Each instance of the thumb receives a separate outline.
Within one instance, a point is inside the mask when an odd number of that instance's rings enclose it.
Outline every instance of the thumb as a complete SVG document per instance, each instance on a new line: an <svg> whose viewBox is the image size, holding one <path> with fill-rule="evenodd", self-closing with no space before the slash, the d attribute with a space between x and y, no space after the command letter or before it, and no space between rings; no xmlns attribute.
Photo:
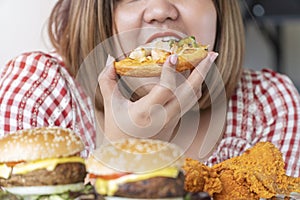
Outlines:
<svg viewBox="0 0 300 200"><path fill-rule="evenodd" d="M102 71L99 75L98 78L98 83L100 87L100 90L102 94L104 101L111 100L113 96L113 95L122 96L118 88L117 79L117 74L116 74L114 66L115 58L109 55L108 56L105 68Z"/></svg>
<svg viewBox="0 0 300 200"><path fill-rule="evenodd" d="M117 78L114 67L115 58L110 55L108 55L108 56L105 67L104 67L102 71L99 75L98 77L98 81L100 85L101 86L100 82L104 80L109 80L114 81L112 80L116 81Z"/></svg>

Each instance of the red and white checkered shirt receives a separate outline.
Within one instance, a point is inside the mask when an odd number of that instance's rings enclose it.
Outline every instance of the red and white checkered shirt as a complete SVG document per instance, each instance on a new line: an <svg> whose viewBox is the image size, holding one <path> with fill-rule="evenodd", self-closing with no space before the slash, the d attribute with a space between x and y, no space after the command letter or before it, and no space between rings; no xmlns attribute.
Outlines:
<svg viewBox="0 0 300 200"><path fill-rule="evenodd" d="M59 126L71 128L81 135L86 145L90 148L94 148L96 139L94 116L91 103L65 69L59 59L47 54L39 52L34 52L21 55L8 63L2 70L0 78L0 136L21 129L42 126ZM300 101L299 94L289 78L269 70L255 71L245 69L234 95L229 100L225 133L213 155L208 159L206 164L211 165L218 163L232 157L237 156L260 141L270 141L282 152L288 175L300 176Z"/></svg>
<svg viewBox="0 0 300 200"><path fill-rule="evenodd" d="M298 92L288 77L267 69L260 71L253 71L248 69L244 69L242 77L234 94L230 99L228 107L225 133L213 155L208 160L207 164L212 165L220 162L232 157L239 155L259 141L268 141L273 143L281 152L286 165L287 175L300 176L300 100Z"/></svg>
<svg viewBox="0 0 300 200"><path fill-rule="evenodd" d="M96 133L95 129L94 114L91 102L63 66L63 63L58 59L48 54L40 52L33 52L23 54L10 61L5 67L1 67L0 82L0 136L18 130L35 127L48 126L59 126L72 129L76 133L81 136L88 150L95 148Z"/></svg>

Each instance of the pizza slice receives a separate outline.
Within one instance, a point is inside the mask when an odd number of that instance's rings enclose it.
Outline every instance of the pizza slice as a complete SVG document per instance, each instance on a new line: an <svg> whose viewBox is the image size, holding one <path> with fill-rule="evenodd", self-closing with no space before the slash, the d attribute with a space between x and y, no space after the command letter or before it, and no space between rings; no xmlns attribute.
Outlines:
<svg viewBox="0 0 300 200"><path fill-rule="evenodd" d="M149 77L160 76L162 70L162 66L166 60L169 55L174 54L178 54L178 61L176 70L179 72L192 69L202 60L207 56L208 50L208 45L202 45L196 42L195 37L189 36L178 41L174 39L167 41L157 41L137 48L132 51L129 56L121 60L114 63L115 68L117 74L124 76L145 77Z"/></svg>

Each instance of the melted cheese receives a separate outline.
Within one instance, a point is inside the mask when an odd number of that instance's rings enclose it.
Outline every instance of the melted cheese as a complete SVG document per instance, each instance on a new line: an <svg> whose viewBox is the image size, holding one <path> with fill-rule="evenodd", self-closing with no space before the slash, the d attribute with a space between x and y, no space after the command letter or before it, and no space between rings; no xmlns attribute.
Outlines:
<svg viewBox="0 0 300 200"><path fill-rule="evenodd" d="M11 174L12 168L7 166L8 165L2 164L0 166L0 178L4 178L5 179L9 178L10 174Z"/></svg>
<svg viewBox="0 0 300 200"><path fill-rule="evenodd" d="M153 44L151 43L145 46L142 46L138 47L131 52L129 56L130 59L136 60L141 63L143 62L152 61L159 61L159 63L164 63L166 58L172 53L175 53L179 55L187 53L187 54L191 53L188 51L194 50L195 52L198 46L198 45L193 37L188 37L178 41L166 41L168 42L161 41L157 41Z"/></svg>
<svg viewBox="0 0 300 200"><path fill-rule="evenodd" d="M95 188L98 193L104 195L113 196L114 194L118 189L118 185L123 184L130 182L134 182L148 179L156 177L165 177L176 178L178 175L179 171L177 168L173 167L169 167L164 169L155 171L150 173L140 174L132 174L126 175L116 179L108 180L98 178L95 183Z"/></svg>
<svg viewBox="0 0 300 200"><path fill-rule="evenodd" d="M18 164L13 167L8 167L7 165L3 164L0 165L0 177L5 178L9 178L10 174L25 174L32 171L40 169L45 169L49 171L51 171L55 169L55 168L58 164L69 163L80 163L85 164L84 159L80 157L68 157L66 158L55 158L39 160L31 162L27 162Z"/></svg>
<svg viewBox="0 0 300 200"><path fill-rule="evenodd" d="M136 49L130 53L129 58L136 60L139 60L140 62L147 57L146 52L147 51L143 48L140 47Z"/></svg>

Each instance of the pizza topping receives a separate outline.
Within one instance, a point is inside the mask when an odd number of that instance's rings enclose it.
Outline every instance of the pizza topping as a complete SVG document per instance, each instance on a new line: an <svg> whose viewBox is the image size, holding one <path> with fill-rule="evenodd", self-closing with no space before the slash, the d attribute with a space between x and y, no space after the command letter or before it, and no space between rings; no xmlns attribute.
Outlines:
<svg viewBox="0 0 300 200"><path fill-rule="evenodd" d="M136 60L140 60L142 58L146 57L146 50L144 48L140 47L137 48L133 51L130 53L129 58Z"/></svg>
<svg viewBox="0 0 300 200"><path fill-rule="evenodd" d="M140 62L151 61L159 61L163 58L164 59L165 58L172 53L180 54L187 53L192 53L196 50L194 49L199 47L195 40L195 37L191 36L182 39L179 41L175 39L155 41L154 45L153 43L152 43L141 46L135 49L130 53L129 58Z"/></svg>
<svg viewBox="0 0 300 200"><path fill-rule="evenodd" d="M178 42L177 46L182 47L186 46L196 48L200 47L199 46L196 41L194 36L190 36L185 38L184 38Z"/></svg>
<svg viewBox="0 0 300 200"><path fill-rule="evenodd" d="M162 50L163 49L153 49L152 48L151 53L152 60L160 62L164 60L164 58L165 58L172 53L170 53L170 52Z"/></svg>
<svg viewBox="0 0 300 200"><path fill-rule="evenodd" d="M195 37L189 36L180 40L174 37L163 37L154 39L151 43L144 44L133 50L128 57L117 62L115 62L115 67L117 74L126 76L143 77L148 77L159 76L161 73L161 67L165 62L168 56L172 54L177 54L179 58L176 68L177 71L180 72L187 70L193 69L200 61L206 57L208 50L208 45L202 45L196 42Z"/></svg>
<svg viewBox="0 0 300 200"><path fill-rule="evenodd" d="M185 48L183 49L179 52L176 54L180 54L178 55L183 54L192 54L198 50L194 48Z"/></svg>

